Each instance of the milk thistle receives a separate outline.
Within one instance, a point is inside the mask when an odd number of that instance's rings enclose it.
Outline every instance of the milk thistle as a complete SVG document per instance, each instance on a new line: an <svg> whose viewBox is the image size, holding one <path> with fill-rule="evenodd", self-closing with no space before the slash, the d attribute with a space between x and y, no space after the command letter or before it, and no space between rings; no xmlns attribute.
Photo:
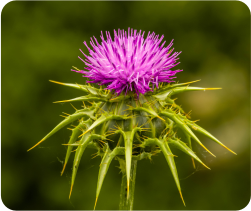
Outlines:
<svg viewBox="0 0 251 211"><path fill-rule="evenodd" d="M85 58L80 58L86 66L84 71L74 67L73 71L77 72L88 78L87 85L73 84L50 81L83 91L85 95L73 99L55 102L74 102L79 101L83 102L83 108L77 109L75 113L69 115L38 143L28 150L33 148L67 125L77 121L77 125L72 130L72 134L68 143L66 155L61 176L64 171L71 153L76 147L71 179L70 198L81 158L86 148L92 148L97 150L96 156L102 157L99 172L96 193L95 209L102 185L110 165L113 159L119 162L122 178L119 209L124 210L133 210L133 204L137 162L143 159L150 159L159 152L163 154L169 166L181 198L184 204L174 156L171 151L172 147L176 147L191 157L194 168L196 161L209 169L192 150L192 141L197 143L213 156L216 156L206 148L192 131L203 134L235 154L216 138L190 119L189 113L185 113L172 97L177 94L188 91L215 90L220 88L202 88L188 86L195 81L184 83L174 83L175 74L183 70L172 70L178 63L178 57L181 52L173 52L173 40L165 47L165 41L161 44L164 37L149 32L145 40L144 33L129 28L128 31L120 30L114 32L114 40L108 31L105 39L101 31L101 45L94 36L90 42L92 49L84 42L89 52L89 56L81 51ZM185 140L180 140L176 133L178 128L184 133ZM92 83L97 84L95 88Z"/></svg>

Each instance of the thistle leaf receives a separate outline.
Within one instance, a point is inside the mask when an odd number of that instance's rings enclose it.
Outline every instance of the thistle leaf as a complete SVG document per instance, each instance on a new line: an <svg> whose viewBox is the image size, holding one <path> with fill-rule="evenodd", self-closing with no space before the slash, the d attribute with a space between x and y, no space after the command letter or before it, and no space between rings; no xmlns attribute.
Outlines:
<svg viewBox="0 0 251 211"><path fill-rule="evenodd" d="M72 176L71 183L71 187L70 191L69 198L71 197L72 190L74 183L78 168L81 158L88 144L83 144L85 145L79 145L76 151L73 164ZM89 134L89 133L82 137L84 138L88 136ZM85 140L87 140L86 138Z"/></svg>
<svg viewBox="0 0 251 211"><path fill-rule="evenodd" d="M185 122L180 119L177 115L172 112L168 111L170 112L165 111L160 113L161 115L166 116L172 120L177 124L179 128L181 128L183 132L188 134L198 143L207 151L212 155L215 157L217 157L207 149L200 141L191 130L186 124Z"/></svg>
<svg viewBox="0 0 251 211"><path fill-rule="evenodd" d="M186 121L187 125L194 130L208 137L212 140L228 150L234 154L237 155L236 153L231 150L222 143L216 138L207 131L198 125L194 123L193 123L190 121Z"/></svg>
<svg viewBox="0 0 251 211"><path fill-rule="evenodd" d="M182 86L186 85L200 81L201 80L196 80L194 81L183 83L171 84L173 85L168 84L167 86L162 88L158 90L157 89L157 93L168 90L173 89L173 88Z"/></svg>
<svg viewBox="0 0 251 211"><path fill-rule="evenodd" d="M100 94L99 91L100 93L99 89L97 89L93 87L85 85L80 85L76 83L77 84L68 83L64 83L51 80L48 80L51 82L66 86L74 88L85 92L88 93L95 95L100 95Z"/></svg>
<svg viewBox="0 0 251 211"><path fill-rule="evenodd" d="M129 189L130 175L131 166L132 154L132 148L134 133L134 129L133 131L129 131L125 132L121 130L118 130L122 135L124 139L125 151L124 150L125 156L126 169L127 183L127 193L129 193Z"/></svg>
<svg viewBox="0 0 251 211"><path fill-rule="evenodd" d="M159 100L164 101L173 95L176 94L188 91L200 91L213 90L222 89L220 88L205 88L193 87L186 86L182 87L176 87L169 89L166 90L157 94L156 94L152 96Z"/></svg>
<svg viewBox="0 0 251 211"><path fill-rule="evenodd" d="M183 83L172 84L171 88L172 87L177 87L182 86L193 83L200 81L201 80L196 80L194 81Z"/></svg>
<svg viewBox="0 0 251 211"><path fill-rule="evenodd" d="M132 153L132 148L134 136L136 132L141 130L141 128L140 127L136 127L131 131L125 131L127 132L120 130L115 131L121 133L124 139L125 149L125 154L126 166L127 184L127 192L129 195L130 173L131 169ZM127 197L129 196L128 194Z"/></svg>
<svg viewBox="0 0 251 211"><path fill-rule="evenodd" d="M171 90L173 91L171 92L169 97L175 94L177 94L188 91L200 91L213 90L217 90L222 88L207 88L193 87L187 86L185 87L177 87Z"/></svg>
<svg viewBox="0 0 251 211"><path fill-rule="evenodd" d="M78 137L81 133L81 130L85 128L85 122L83 121L81 121L77 127L76 127L72 130L72 134L70 139L68 143L68 146L65 159L63 169L61 173L61 177L64 171L69 158L73 147L71 144L73 144L75 141L76 143L76 141Z"/></svg>
<svg viewBox="0 0 251 211"><path fill-rule="evenodd" d="M35 145L28 150L29 151L35 147L48 138L61 129L67 125L71 123L80 118L88 116L86 117L93 117L93 111L90 111L88 108L86 111L82 110L83 111L79 112L78 111L73 114L68 116L61 122L49 133L40 141Z"/></svg>
<svg viewBox="0 0 251 211"><path fill-rule="evenodd" d="M185 137L187 141L188 147L192 150L191 136L189 134L185 134ZM192 162L194 169L196 168L195 163L193 157L191 157L192 161Z"/></svg>
<svg viewBox="0 0 251 211"><path fill-rule="evenodd" d="M102 97L101 99L101 97L97 97L92 95L88 95L86 96L78 97L73 99L67 100L53 102L55 103L70 102L85 101L99 101L97 102L103 101L107 101L106 98Z"/></svg>
<svg viewBox="0 0 251 211"><path fill-rule="evenodd" d="M159 118L160 119L165 122L165 120L158 115L151 107L150 105L149 107L149 105L145 103L143 106L145 107L140 107L132 108L132 110L139 111L143 111L148 113L155 117Z"/></svg>
<svg viewBox="0 0 251 211"><path fill-rule="evenodd" d="M132 155L132 147L134 135L134 132L128 131L130 132L125 132L124 142L125 144L125 151L126 167L127 183L127 191L128 189L127 193L129 194L129 190L130 186L129 188L130 178L131 165ZM129 196L128 194L127 196Z"/></svg>
<svg viewBox="0 0 251 211"><path fill-rule="evenodd" d="M177 139L176 140L170 139L168 139L168 142L172 145L179 149L180 150L184 152L196 160L204 166L209 169L211 169L205 165L197 156L185 143Z"/></svg>
<svg viewBox="0 0 251 211"><path fill-rule="evenodd" d="M99 172L97 186L96 195L96 199L94 209L94 211L96 206L97 200L98 199L102 186L103 182L107 173L111 162L117 154L118 155L124 154L124 148L120 147L115 147L113 151L111 151L107 143L106 145L106 150L101 162Z"/></svg>
<svg viewBox="0 0 251 211"><path fill-rule="evenodd" d="M104 139L104 137L100 135L96 134L90 134L90 132L89 132L82 136L82 137L79 143L79 145L76 151L73 164L72 176L71 183L71 187L69 197L70 198L72 191L72 190L74 183L78 168L81 158L87 146L91 143L93 139L95 139L99 138ZM91 125L91 120L89 123L88 121L87 127Z"/></svg>
<svg viewBox="0 0 251 211"><path fill-rule="evenodd" d="M128 119L129 117L118 115L107 114L103 114L89 127L90 128L81 135L83 135L96 127L105 122L113 119L118 120Z"/></svg>
<svg viewBox="0 0 251 211"><path fill-rule="evenodd" d="M185 206L185 203L182 196L181 189L180 185L177 171L174 159L174 156L171 151L168 145L167 141L163 141L156 139L156 144L159 146L165 157L170 169L175 181L177 187L181 197L184 204Z"/></svg>

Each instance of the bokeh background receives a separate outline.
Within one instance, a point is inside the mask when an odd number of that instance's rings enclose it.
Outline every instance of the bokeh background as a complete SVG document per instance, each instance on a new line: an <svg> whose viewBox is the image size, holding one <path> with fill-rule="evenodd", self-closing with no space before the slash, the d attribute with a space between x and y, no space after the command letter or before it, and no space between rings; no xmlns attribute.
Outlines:
<svg viewBox="0 0 251 211"><path fill-rule="evenodd" d="M221 2L21 2L15 1L9 3L3 8L1 16L2 30L2 72L2 130L1 153L1 195L3 203L11 210L58 210L93 209L100 158L91 159L92 149L86 150L81 162L70 201L68 198L71 174L71 159L64 175L60 176L66 149L62 144L68 142L70 131L65 129L60 131L36 148L29 152L26 151L41 139L63 118L59 116L62 112L71 113L75 110L68 104L52 104L53 101L68 99L80 96L82 92L48 82L51 80L83 84L84 80L81 75L70 71L73 65L83 70L84 64L76 57L81 56L79 48L88 53L82 42L94 35L99 39L100 31L113 31L113 29L126 29L130 27L148 32L153 31L160 35L164 34L167 42L174 38L175 51L182 51L179 68L184 70L176 75L179 82L184 82L202 79L194 85L204 87L222 87L222 90L179 94L178 101L187 112L191 110L193 120L200 119L199 124L213 134L221 141L238 154L234 155L203 136L197 136L218 157L214 158L199 147L195 146L195 151L212 170L207 170L198 164L195 170L188 156L178 152L176 160L183 194L187 207L184 207L167 164L162 153L154 157L152 161L146 160L139 162L137 172L134 208L144 210L176 209L201 210L238 210L243 208L249 203L250 195L250 68L250 11L244 3L235 1ZM97 209L118 209L121 174L119 174L118 163L114 160L105 179L97 205ZM75 107L81 107L76 102Z"/></svg>

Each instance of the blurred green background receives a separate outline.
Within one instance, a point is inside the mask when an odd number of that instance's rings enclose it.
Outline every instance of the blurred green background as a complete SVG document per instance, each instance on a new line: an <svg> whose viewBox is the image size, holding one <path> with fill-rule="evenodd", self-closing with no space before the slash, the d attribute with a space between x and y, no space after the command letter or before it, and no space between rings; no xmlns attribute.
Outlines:
<svg viewBox="0 0 251 211"><path fill-rule="evenodd" d="M199 124L213 134L221 141L238 154L234 155L203 136L198 136L201 140L217 157L213 157L199 147L195 147L196 152L212 170L207 170L198 164L196 170L193 169L190 158L182 153L177 152L176 162L181 182L182 191L187 207L184 207L167 164L162 153L154 157L152 162L145 160L138 163L134 208L144 210L176 209L201 210L236 210L244 208L250 201L250 109L250 12L247 6L241 2L93 2L21 2L15 1L7 4L2 11L2 103L1 180L1 195L3 203L11 210L36 210L93 209L100 158L90 159L94 151L89 148L83 156L70 201L68 198L71 174L71 159L64 175L60 177L66 148L60 144L68 142L70 131L65 129L56 134L30 152L26 151L41 139L63 118L59 116L62 112L71 113L75 110L68 104L51 104L55 101L68 99L80 96L82 92L48 82L51 80L83 84L85 79L70 70L73 65L83 70L84 64L76 57L81 56L79 48L88 53L82 42L87 41L94 35L99 39L100 31L109 31L131 27L138 30L151 31L164 36L167 43L174 39L175 51L181 51L179 68L185 70L177 75L179 83L202 79L194 85L204 87L222 87L223 90L185 93L178 96L178 101L187 112L192 110L192 120L200 119ZM119 174L118 163L114 160L105 179L97 205L97 209L118 209L121 174ZM81 107L76 102L75 107Z"/></svg>

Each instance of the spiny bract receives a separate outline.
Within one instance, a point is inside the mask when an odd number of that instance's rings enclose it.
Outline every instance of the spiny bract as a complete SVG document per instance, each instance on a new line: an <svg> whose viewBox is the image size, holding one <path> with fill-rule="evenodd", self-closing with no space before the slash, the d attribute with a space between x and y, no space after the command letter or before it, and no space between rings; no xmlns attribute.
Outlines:
<svg viewBox="0 0 251 211"><path fill-rule="evenodd" d="M235 154L211 134L195 123L172 98L176 94L188 91L213 90L218 88L201 88L188 86L190 83L170 83L173 75L181 70L174 71L170 70L176 63L178 53L171 54L170 48L172 43L163 49L164 43L159 47L162 38L149 33L145 41L140 33L134 32L129 29L127 33L119 30L118 36L115 31L114 42L108 32L106 42L101 35L102 42L100 46L96 40L97 46L91 42L94 51L88 48L91 56L87 56L85 63L89 71L75 70L92 79L94 83L106 84L107 87L96 88L90 85L83 85L50 81L83 91L84 95L80 97L59 102L70 102L83 101L83 109L76 109L76 112L68 116L37 144L33 148L67 125L77 121L78 125L72 130L72 134L68 144L64 165L62 172L63 173L73 148L76 147L72 173L70 196L81 158L86 148L93 148L97 150L96 155L102 157L98 178L95 207L105 177L113 158L119 161L122 174L126 179L128 193L130 192L133 162L145 159L150 159L154 155L162 152L169 166L181 197L184 203L174 159L171 148L175 147L192 157L193 165L195 160L208 168L193 151L191 139L196 142L207 151L214 156L199 140L193 131L203 134ZM185 133L185 140L180 140L177 136L176 132L178 128Z"/></svg>

